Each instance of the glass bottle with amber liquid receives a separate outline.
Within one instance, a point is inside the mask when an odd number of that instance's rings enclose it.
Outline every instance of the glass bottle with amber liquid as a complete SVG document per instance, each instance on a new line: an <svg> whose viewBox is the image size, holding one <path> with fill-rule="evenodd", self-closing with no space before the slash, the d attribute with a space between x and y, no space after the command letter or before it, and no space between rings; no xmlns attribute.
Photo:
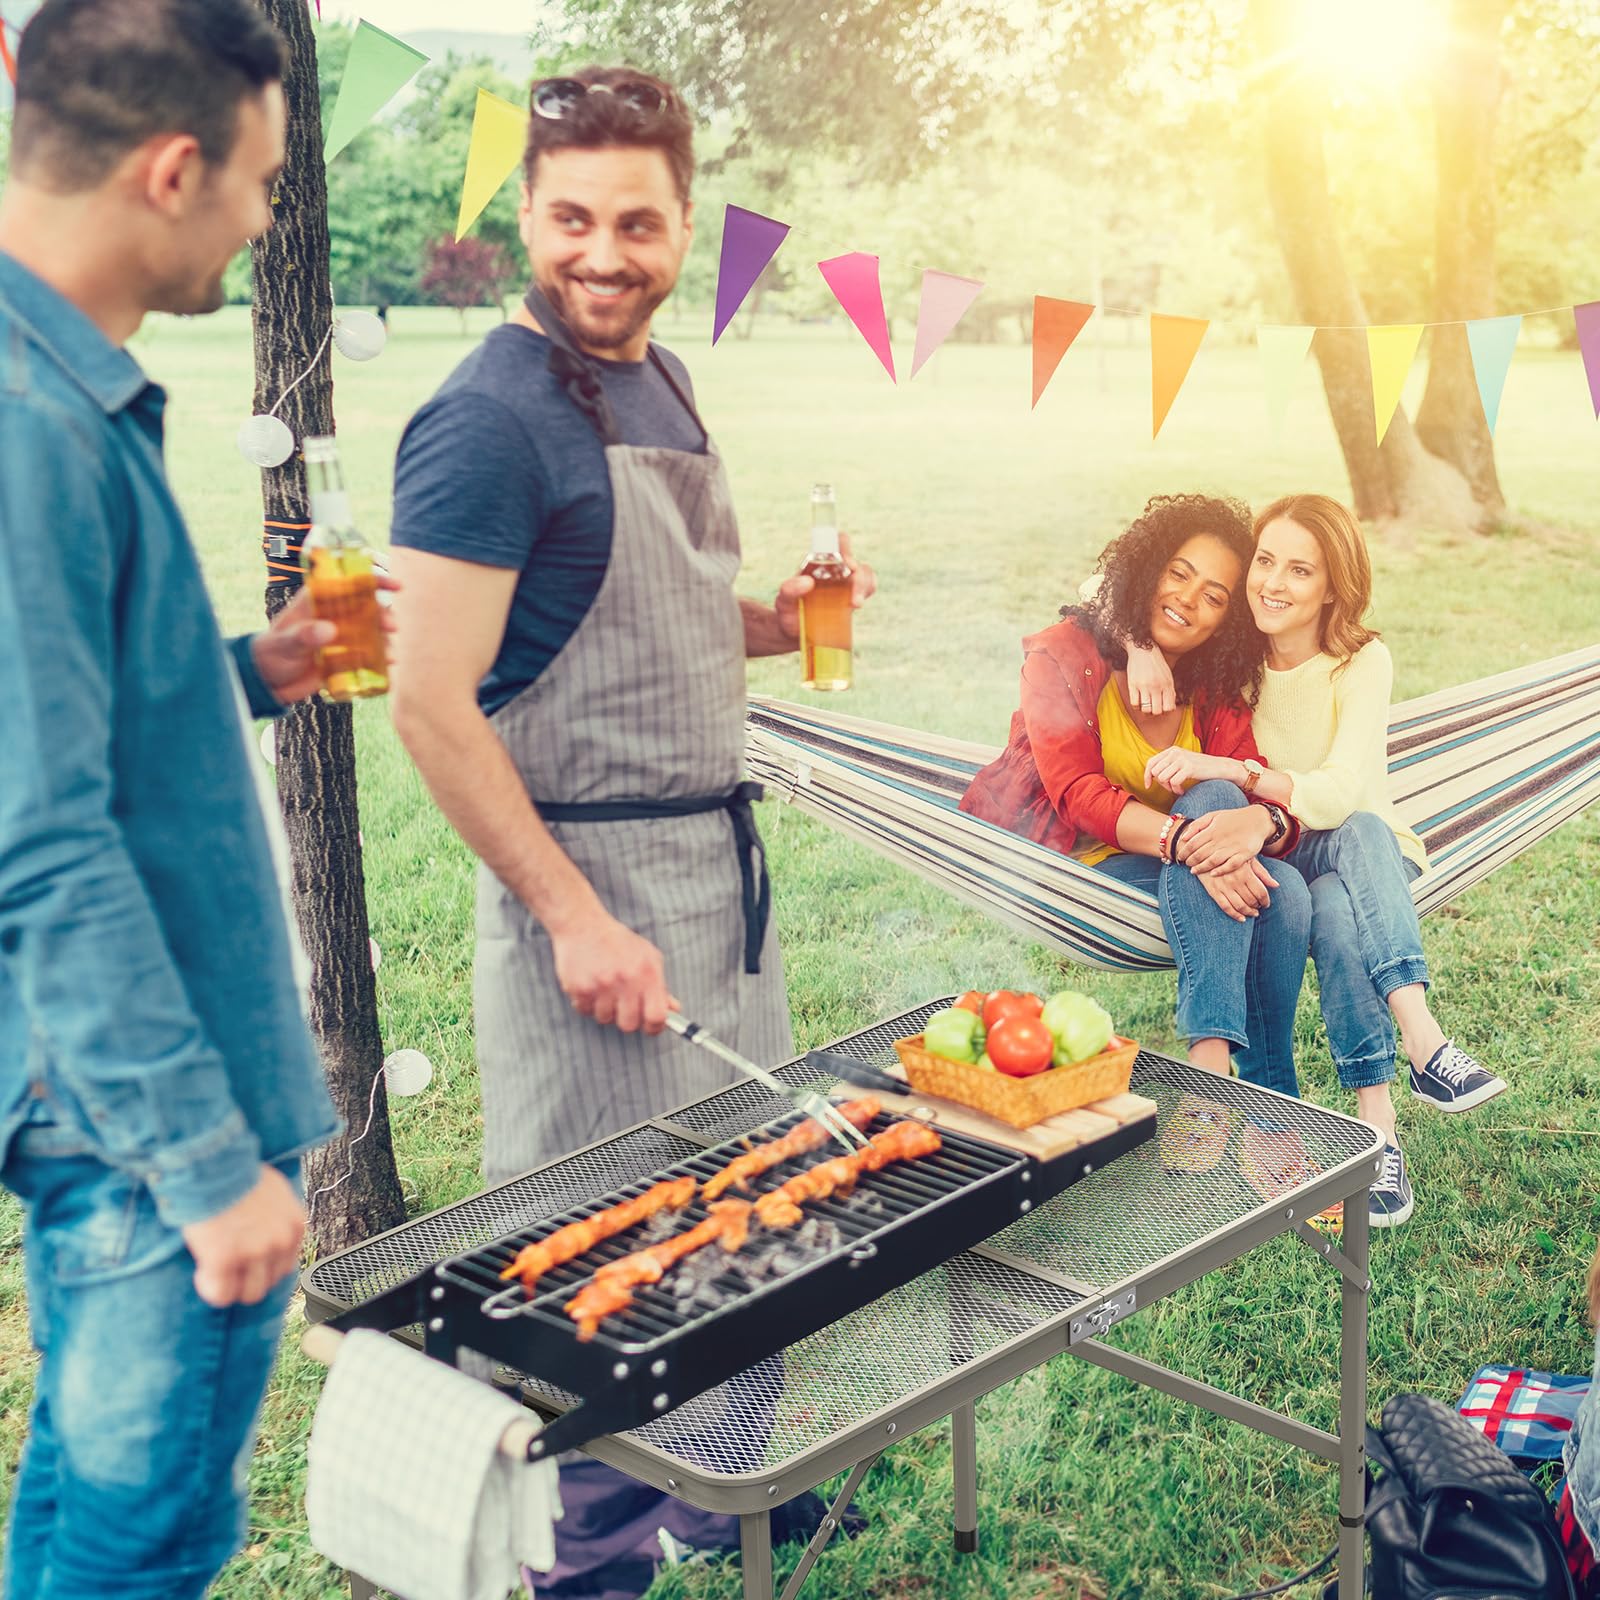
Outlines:
<svg viewBox="0 0 1600 1600"><path fill-rule="evenodd" d="M384 694L388 688L387 654L381 620L373 552L354 525L333 437L307 438L304 447L313 524L302 548L302 566L314 617L334 623L339 633L321 651L322 695L335 702Z"/></svg>
<svg viewBox="0 0 1600 1600"><path fill-rule="evenodd" d="M811 492L811 552L800 572L814 581L814 588L799 601L802 688L821 691L838 691L850 688L852 680L853 571L841 553L835 497L831 484L816 484Z"/></svg>

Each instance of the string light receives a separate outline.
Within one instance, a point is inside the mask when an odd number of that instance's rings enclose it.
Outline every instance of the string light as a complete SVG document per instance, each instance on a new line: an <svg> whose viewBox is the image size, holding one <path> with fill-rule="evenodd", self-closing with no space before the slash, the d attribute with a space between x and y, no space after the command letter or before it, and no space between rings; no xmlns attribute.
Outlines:
<svg viewBox="0 0 1600 1600"><path fill-rule="evenodd" d="M432 1077L431 1063L423 1052L413 1049L402 1049L387 1057L373 1079L369 1092L368 1116L362 1131L346 1148L350 1158L346 1172L331 1183L323 1186L310 1195L307 1202L308 1222L314 1217L316 1200L322 1195L332 1192L353 1177L355 1169L353 1150L370 1133L375 1116L376 1090L380 1082L386 1082L388 1094L405 1097L419 1093L427 1087Z"/></svg>

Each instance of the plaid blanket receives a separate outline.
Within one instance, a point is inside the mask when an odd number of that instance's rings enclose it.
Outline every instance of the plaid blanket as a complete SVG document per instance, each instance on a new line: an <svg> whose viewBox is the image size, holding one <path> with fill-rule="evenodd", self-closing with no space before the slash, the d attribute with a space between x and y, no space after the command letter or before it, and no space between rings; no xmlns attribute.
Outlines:
<svg viewBox="0 0 1600 1600"><path fill-rule="evenodd" d="M1591 1385L1589 1376L1566 1376L1490 1364L1477 1371L1459 1403L1458 1411L1510 1457L1527 1463L1559 1459L1579 1406Z"/></svg>

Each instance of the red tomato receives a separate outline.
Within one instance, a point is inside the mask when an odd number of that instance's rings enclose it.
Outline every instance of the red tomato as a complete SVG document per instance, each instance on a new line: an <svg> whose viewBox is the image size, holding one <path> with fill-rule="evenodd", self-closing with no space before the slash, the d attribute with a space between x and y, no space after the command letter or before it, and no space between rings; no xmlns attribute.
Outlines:
<svg viewBox="0 0 1600 1600"><path fill-rule="evenodd" d="M1043 1022L1029 1015L1013 1014L999 1020L987 1035L986 1048L997 1070L1014 1077L1026 1077L1042 1072L1051 1065L1055 1046L1053 1036Z"/></svg>
<svg viewBox="0 0 1600 1600"><path fill-rule="evenodd" d="M986 998L986 994L981 991L968 991L952 1004L955 1009L966 1009L981 1016Z"/></svg>
<svg viewBox="0 0 1600 1600"><path fill-rule="evenodd" d="M1003 1018L1012 1015L1038 1017L1042 1010L1042 1001L1037 995L1001 990L990 994L982 1009L981 1016L987 1029Z"/></svg>

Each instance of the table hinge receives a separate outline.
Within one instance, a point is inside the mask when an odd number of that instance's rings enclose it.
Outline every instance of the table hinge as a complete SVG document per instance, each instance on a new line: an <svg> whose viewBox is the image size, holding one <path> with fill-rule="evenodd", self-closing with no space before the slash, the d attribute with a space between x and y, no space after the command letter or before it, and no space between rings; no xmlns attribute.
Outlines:
<svg viewBox="0 0 1600 1600"><path fill-rule="evenodd" d="M1136 1289L1130 1288L1121 1294L1102 1303L1090 1311L1072 1316L1069 1326L1069 1347L1085 1339L1096 1337L1117 1322L1132 1314L1136 1309Z"/></svg>

